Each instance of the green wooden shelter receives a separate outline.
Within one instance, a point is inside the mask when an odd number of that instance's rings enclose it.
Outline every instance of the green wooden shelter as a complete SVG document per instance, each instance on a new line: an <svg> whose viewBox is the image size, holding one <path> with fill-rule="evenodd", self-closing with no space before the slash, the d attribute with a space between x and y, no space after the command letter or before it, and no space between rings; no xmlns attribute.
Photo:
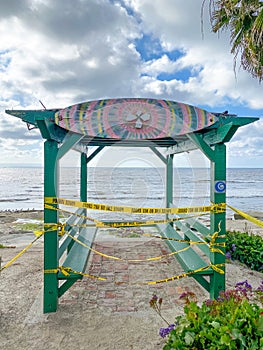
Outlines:
<svg viewBox="0 0 263 350"><path fill-rule="evenodd" d="M87 247L92 245L97 229L96 225L86 227L86 210L92 206L87 200L87 178L88 164L104 147L148 147L159 157L166 167L166 207L173 210L173 159L176 154L198 149L209 159L211 165L210 198L212 204L209 208L210 214L210 227L204 226L199 220L187 217L183 220L175 220L184 217L188 211L163 211L170 222L156 225L161 235L174 240L166 240L172 251L180 250L195 241L200 242L201 255L192 247L175 255L188 276L195 278L210 294L210 298L216 298L225 287L224 263L226 180L226 144L233 136L239 127L255 121L259 118L243 118L228 114L210 113L202 109L182 103L164 100L137 98L121 98L85 102L62 109L22 110L9 110L5 112L26 121L29 128L35 127L39 129L44 140L44 200L46 204L44 210L44 313L57 311L59 297L65 293L78 279L82 278L90 251ZM71 216L63 227L70 235L61 236L61 227L59 220L59 161L70 149L80 153L80 204L75 214ZM193 207L192 212L200 210ZM160 151L165 148L166 153ZM185 242L178 242L183 238ZM94 146L88 152L90 146Z"/></svg>

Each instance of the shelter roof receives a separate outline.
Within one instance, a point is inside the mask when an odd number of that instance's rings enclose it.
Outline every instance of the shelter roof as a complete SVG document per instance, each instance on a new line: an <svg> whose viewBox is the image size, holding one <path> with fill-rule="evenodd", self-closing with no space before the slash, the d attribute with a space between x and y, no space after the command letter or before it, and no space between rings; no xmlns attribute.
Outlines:
<svg viewBox="0 0 263 350"><path fill-rule="evenodd" d="M253 122L259 118L241 118L225 113L212 113L200 108L184 103L166 100L143 98L119 98L117 99L107 99L84 102L60 109L28 110L9 110L5 112L23 120L29 125L40 129L43 138L62 142L67 134L78 134L81 145L104 146L118 145L120 141L124 146L149 146L149 141L159 147L177 146L190 140L192 134L200 134L208 140L208 144L229 141L233 134L226 136L227 128L222 126L235 126L235 132L239 126ZM220 138L218 132L220 128L221 134Z"/></svg>

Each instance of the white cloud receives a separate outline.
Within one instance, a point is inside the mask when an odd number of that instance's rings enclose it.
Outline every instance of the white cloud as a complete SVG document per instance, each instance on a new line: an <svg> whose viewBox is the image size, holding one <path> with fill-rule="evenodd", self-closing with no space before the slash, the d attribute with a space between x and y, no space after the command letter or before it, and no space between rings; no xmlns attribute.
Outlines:
<svg viewBox="0 0 263 350"><path fill-rule="evenodd" d="M41 108L39 98L47 108L63 107L86 100L115 97L147 97L166 98L196 105L207 105L213 109L228 104L239 106L246 106L258 113L263 109L262 87L245 72L238 70L236 79L233 70L233 58L229 52L230 48L228 34L224 32L219 38L211 32L207 8L204 14L204 40L201 31L201 8L202 0L124 0L120 1L100 0L83 1L79 0L11 0L0 2L0 138L33 140L39 137L35 132L28 132L24 124L13 118L4 114L4 109ZM136 50L136 40L142 39L143 34L148 34L158 43L163 52L158 53L153 43L152 49L157 57L145 60L142 54ZM161 73L174 75L171 80L158 80ZM251 138L250 149L256 145L255 138ZM183 69L187 75L184 80L179 74ZM171 54L175 50L182 54L175 57ZM1 150L7 148L7 143L2 143ZM123 3L130 7L128 10L123 7Z"/></svg>
<svg viewBox="0 0 263 350"><path fill-rule="evenodd" d="M11 138L0 138L1 158L1 163L6 164L19 164L17 163L26 164L41 164L43 159L42 140L22 140Z"/></svg>
<svg viewBox="0 0 263 350"><path fill-rule="evenodd" d="M178 61L174 61L169 59L169 58L165 53L162 57L157 59L145 62L145 63L142 68L144 73L146 73L150 75L150 76L157 77L160 73L164 72L168 73L172 73L176 71L178 71L179 67L181 68L178 63Z"/></svg>
<svg viewBox="0 0 263 350"><path fill-rule="evenodd" d="M248 73L238 69L237 64L237 77L235 77L233 62L233 57L230 52L229 36L227 32L221 33L219 37L211 32L211 27L209 21L208 0L204 12L204 37L202 40L201 19L201 10L202 0L186 1L158 0L154 1L148 0L132 0L126 2L136 10L141 15L143 29L154 33L156 37L160 38L163 48L167 50L181 49L185 54L175 62L170 62L167 56L152 61L143 66L144 72L155 78L157 73L174 71L179 68L187 68L193 72L192 77L187 82L180 84L175 80L173 83L156 80L148 84L148 94L159 94L163 97L181 96L182 90L185 95L184 101L189 103L206 104L212 107L225 104L227 100L232 99L234 104L238 104L242 103L252 108L263 109L262 88L255 79L251 78ZM138 92L142 86L139 83Z"/></svg>
<svg viewBox="0 0 263 350"><path fill-rule="evenodd" d="M1 75L1 83L0 90L1 96L6 95L4 91L8 90L8 95L4 98L10 98L11 94L20 94L26 96L36 103L39 98L45 100L49 107L54 107L57 103L63 106L77 102L81 99L88 99L121 95L124 89L131 95L130 85L126 82L137 78L139 73L138 68L139 56L129 44L132 39L140 34L135 21L119 6L114 6L107 1L91 1L87 2L77 1L48 1L37 3L32 1L33 6L26 6L21 13L10 14L10 18L1 19L0 30L1 39L0 50L9 50L11 61L9 65Z"/></svg>
<svg viewBox="0 0 263 350"><path fill-rule="evenodd" d="M233 156L242 157L246 156L251 157L255 157L259 156L263 157L263 119L260 119L252 124L242 127L238 130L234 138L230 143L229 148L229 153Z"/></svg>

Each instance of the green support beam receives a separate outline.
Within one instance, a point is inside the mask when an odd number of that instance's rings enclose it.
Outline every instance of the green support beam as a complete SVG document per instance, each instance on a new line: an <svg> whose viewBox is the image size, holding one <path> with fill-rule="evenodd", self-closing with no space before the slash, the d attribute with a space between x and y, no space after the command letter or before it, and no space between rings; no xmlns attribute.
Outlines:
<svg viewBox="0 0 263 350"><path fill-rule="evenodd" d="M80 200L84 202L88 201L87 200L87 157L86 153L81 153L81 157L80 176Z"/></svg>
<svg viewBox="0 0 263 350"><path fill-rule="evenodd" d="M188 138L192 141L195 146L202 150L202 153L205 154L210 161L214 161L215 154L214 153L213 149L205 142L201 136L202 135L196 134L187 134Z"/></svg>
<svg viewBox="0 0 263 350"><path fill-rule="evenodd" d="M152 146L150 147L149 147L158 157L164 164L167 164L167 160L166 159L160 151L156 149L158 148Z"/></svg>
<svg viewBox="0 0 263 350"><path fill-rule="evenodd" d="M177 143L169 148L167 152L169 154L177 154L191 151L199 147L205 155L210 159L213 157L212 153L207 147L220 143L229 142L239 127L252 123L260 119L251 117L250 118L238 117L232 118L226 117L224 118L220 118L220 121L208 128L205 133L203 132L196 132L188 134L187 135L188 140L183 139L178 141Z"/></svg>
<svg viewBox="0 0 263 350"><path fill-rule="evenodd" d="M83 135L78 134L69 132L65 137L63 141L63 142L59 148L58 153L58 157L59 159L63 157L67 152L74 148L74 147L83 137Z"/></svg>
<svg viewBox="0 0 263 350"><path fill-rule="evenodd" d="M100 146L94 151L93 152L93 153L89 155L87 159L87 163L89 163L93 158L97 156L97 154L101 152L104 148L104 146Z"/></svg>
<svg viewBox="0 0 263 350"><path fill-rule="evenodd" d="M166 199L166 207L170 207L173 201L173 155L168 155L166 159Z"/></svg>
<svg viewBox="0 0 263 350"><path fill-rule="evenodd" d="M211 169L210 192L210 198L211 202L217 204L226 202L226 148L225 144L217 144L214 146L215 158L214 162L211 162ZM226 212L218 213L214 213L212 212L210 216L210 234L212 235L216 232L218 232L218 237L215 241L215 243L225 243L226 225ZM218 297L221 290L225 290L225 274L221 274L215 271L211 278L210 298L215 299ZM223 254L217 253L210 253L210 259L211 263L216 265L219 264L225 264L225 248L219 247ZM225 271L224 265L219 268L224 271Z"/></svg>
<svg viewBox="0 0 263 350"><path fill-rule="evenodd" d="M53 312L57 311L58 301L58 277L56 272L58 265L58 234L57 230L49 231L51 230L45 226L44 243L44 301L43 303L44 313ZM58 145L56 141L51 140L47 140L44 145L44 197L57 197L58 185L58 160L57 156L58 152ZM58 211L44 208L44 222L45 224L58 222Z"/></svg>

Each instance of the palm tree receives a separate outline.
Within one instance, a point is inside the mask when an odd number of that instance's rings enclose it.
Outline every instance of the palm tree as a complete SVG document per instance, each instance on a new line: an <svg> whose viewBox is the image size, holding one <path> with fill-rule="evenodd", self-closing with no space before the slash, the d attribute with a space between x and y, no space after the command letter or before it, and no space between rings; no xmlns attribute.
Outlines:
<svg viewBox="0 0 263 350"><path fill-rule="evenodd" d="M263 0L209 0L210 4L210 16L212 27L212 29L215 33L226 29L230 29L231 39L231 52L234 56L235 67L239 53L241 60L241 66L261 82L263 78ZM206 0L203 1L202 11L206 1Z"/></svg>

